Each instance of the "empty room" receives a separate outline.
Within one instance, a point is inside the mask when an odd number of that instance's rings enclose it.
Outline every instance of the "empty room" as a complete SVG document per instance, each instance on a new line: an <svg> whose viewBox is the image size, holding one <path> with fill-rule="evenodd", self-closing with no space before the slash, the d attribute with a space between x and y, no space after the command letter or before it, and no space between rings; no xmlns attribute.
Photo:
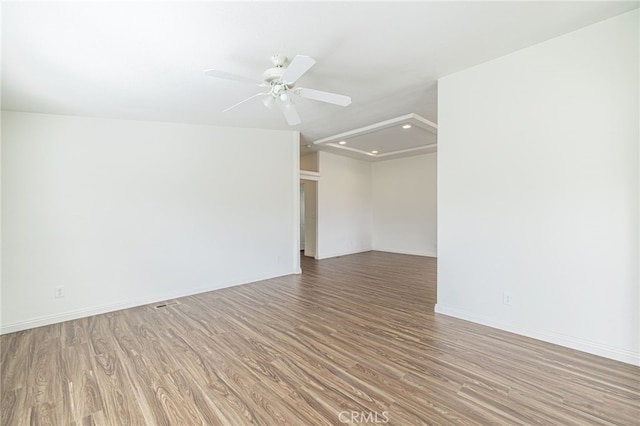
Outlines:
<svg viewBox="0 0 640 426"><path fill-rule="evenodd" d="M640 425L640 1L497 2L204 2L17 2L1 2L1 146L0 425L402 425Z"/></svg>

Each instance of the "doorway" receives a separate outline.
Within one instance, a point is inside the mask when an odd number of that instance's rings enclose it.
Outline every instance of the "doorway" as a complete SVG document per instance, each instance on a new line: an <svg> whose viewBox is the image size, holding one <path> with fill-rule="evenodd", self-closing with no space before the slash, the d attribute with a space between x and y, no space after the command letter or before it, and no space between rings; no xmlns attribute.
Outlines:
<svg viewBox="0 0 640 426"><path fill-rule="evenodd" d="M301 179L300 184L300 249L306 257L316 257L317 239L317 181Z"/></svg>

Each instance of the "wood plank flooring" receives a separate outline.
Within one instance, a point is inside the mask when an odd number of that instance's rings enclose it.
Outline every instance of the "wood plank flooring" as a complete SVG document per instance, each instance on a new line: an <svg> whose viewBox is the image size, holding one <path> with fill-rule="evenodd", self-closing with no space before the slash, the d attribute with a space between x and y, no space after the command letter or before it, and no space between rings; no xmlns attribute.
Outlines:
<svg viewBox="0 0 640 426"><path fill-rule="evenodd" d="M144 306L1 336L1 425L10 425L338 425L342 424L437 425L640 425L640 368L432 313L436 294L436 259L376 252L371 252L319 261L303 259L303 275L278 278L169 301L165 307Z"/></svg>

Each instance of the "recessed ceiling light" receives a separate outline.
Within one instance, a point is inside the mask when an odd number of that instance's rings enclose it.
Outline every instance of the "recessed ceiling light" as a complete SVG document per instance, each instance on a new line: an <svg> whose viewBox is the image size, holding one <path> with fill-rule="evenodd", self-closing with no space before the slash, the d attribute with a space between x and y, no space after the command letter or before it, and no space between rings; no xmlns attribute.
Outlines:
<svg viewBox="0 0 640 426"><path fill-rule="evenodd" d="M372 154L376 154L379 152L376 150L371 151Z"/></svg>
<svg viewBox="0 0 640 426"><path fill-rule="evenodd" d="M304 146L307 146L305 147L309 149L312 148L312 145L308 144Z"/></svg>
<svg viewBox="0 0 640 426"><path fill-rule="evenodd" d="M406 124L401 127L404 129L408 129L412 127L411 124Z"/></svg>
<svg viewBox="0 0 640 426"><path fill-rule="evenodd" d="M344 141L340 141L339 144L341 145L345 145L347 142L343 140Z"/></svg>

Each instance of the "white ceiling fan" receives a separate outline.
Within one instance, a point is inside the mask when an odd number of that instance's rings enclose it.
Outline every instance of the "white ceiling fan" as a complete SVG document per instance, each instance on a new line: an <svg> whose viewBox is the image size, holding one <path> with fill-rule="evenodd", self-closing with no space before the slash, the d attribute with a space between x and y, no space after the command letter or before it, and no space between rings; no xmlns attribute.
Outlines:
<svg viewBox="0 0 640 426"><path fill-rule="evenodd" d="M299 124L301 121L297 111L292 101L292 95L342 106L348 106L352 99L348 96L307 88L295 87L296 81L312 67L316 62L312 57L301 55L296 55L285 68L287 57L280 55L275 55L270 58L275 67L267 69L263 74L262 81L214 69L206 70L205 74L209 76L251 84L269 89L266 93L258 93L224 110L226 112L238 106L255 98L263 97L262 101L267 108L271 108L277 103L282 110L288 124L292 126Z"/></svg>

